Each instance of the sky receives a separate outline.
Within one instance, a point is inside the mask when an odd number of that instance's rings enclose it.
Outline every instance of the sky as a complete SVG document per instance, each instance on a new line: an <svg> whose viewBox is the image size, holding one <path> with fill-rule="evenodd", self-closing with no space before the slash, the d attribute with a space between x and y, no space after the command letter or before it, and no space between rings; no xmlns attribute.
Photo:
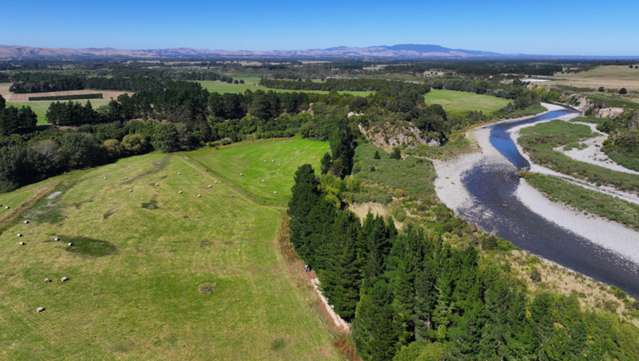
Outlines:
<svg viewBox="0 0 639 361"><path fill-rule="evenodd" d="M183 47L236 50L285 50L350 46L387 45L405 43L436 44L447 47L513 53L569 55L639 55L639 0L593 0L456 0L421 1L409 0L380 1L340 0L243 0L207 1L185 0L176 1L118 0L103 1L51 0L7 1L0 11L0 44L45 47L108 47L128 49L141 49Z"/></svg>

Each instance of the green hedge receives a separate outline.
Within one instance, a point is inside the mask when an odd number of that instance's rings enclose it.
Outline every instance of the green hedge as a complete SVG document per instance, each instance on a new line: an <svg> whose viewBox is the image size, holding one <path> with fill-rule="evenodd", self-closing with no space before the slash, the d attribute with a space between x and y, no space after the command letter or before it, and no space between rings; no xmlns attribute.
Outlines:
<svg viewBox="0 0 639 361"><path fill-rule="evenodd" d="M40 96L28 97L29 101L62 101L66 100L89 99L103 99L103 93L92 93L90 94L82 94L70 95L48 96Z"/></svg>

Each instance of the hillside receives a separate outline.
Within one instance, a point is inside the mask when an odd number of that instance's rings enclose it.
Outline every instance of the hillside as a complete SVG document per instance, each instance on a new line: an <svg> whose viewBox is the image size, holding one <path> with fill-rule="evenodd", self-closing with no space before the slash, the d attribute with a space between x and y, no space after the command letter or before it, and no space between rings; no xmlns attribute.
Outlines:
<svg viewBox="0 0 639 361"><path fill-rule="evenodd" d="M238 144L221 150L203 149L195 152L168 154L155 153L126 159L107 166L69 173L0 196L0 203L10 207L0 213L2 231L0 238L0 331L0 360L120 360L339 360L331 335L311 307L315 301L313 294L296 286L277 247L276 239L296 166L305 162L316 163L327 147L325 143L293 139Z"/></svg>

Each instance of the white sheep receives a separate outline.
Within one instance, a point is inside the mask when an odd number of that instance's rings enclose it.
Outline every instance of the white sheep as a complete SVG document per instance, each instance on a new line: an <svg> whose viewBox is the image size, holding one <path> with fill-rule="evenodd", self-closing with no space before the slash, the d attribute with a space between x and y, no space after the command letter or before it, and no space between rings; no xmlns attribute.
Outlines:
<svg viewBox="0 0 639 361"><path fill-rule="evenodd" d="M37 307L36 310L37 313L40 313L45 311L45 307L39 306L41 307Z"/></svg>

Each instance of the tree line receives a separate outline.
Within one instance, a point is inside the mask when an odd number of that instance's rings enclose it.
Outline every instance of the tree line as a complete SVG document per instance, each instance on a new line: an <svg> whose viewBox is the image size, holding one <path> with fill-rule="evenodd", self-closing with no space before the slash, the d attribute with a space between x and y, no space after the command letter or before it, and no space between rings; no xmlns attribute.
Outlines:
<svg viewBox="0 0 639 361"><path fill-rule="evenodd" d="M110 90L141 91L147 89L164 87L167 81L215 80L230 83L243 83L243 80L236 80L229 76L208 70L174 71L161 71L138 70L134 71L119 71L108 77L88 74L62 74L51 72L20 72L13 75L10 90L15 93L32 93L89 89Z"/></svg>
<svg viewBox="0 0 639 361"><path fill-rule="evenodd" d="M36 114L28 107L24 107L7 106L4 98L0 94L0 134L5 136L17 133L22 134L31 132L36 128L37 120Z"/></svg>
<svg viewBox="0 0 639 361"><path fill-rule="evenodd" d="M639 355L639 334L633 326L618 322L616 318L581 310L576 297L544 293L533 295L501 266L483 257L474 246L459 249L446 243L436 229L426 232L413 225L399 232L392 221L369 215L361 222L349 211L344 203L330 201L311 165L303 165L297 171L288 210L291 241L298 255L317 272L322 291L335 311L343 318L352 323L352 335L359 355L364 361L519 360L636 360Z"/></svg>

